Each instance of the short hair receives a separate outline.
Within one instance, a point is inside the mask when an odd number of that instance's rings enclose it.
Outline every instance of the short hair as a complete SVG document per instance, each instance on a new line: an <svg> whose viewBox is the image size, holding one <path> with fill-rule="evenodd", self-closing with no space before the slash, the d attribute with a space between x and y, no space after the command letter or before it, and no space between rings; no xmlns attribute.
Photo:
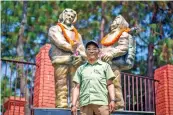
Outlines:
<svg viewBox="0 0 173 115"><path fill-rule="evenodd" d="M77 15L76 11L72 10L74 9L67 8L64 10L63 11L59 16L58 22L63 22L65 19L66 18L65 15L66 12L72 12L75 16L75 18L73 22L74 24L77 20Z"/></svg>

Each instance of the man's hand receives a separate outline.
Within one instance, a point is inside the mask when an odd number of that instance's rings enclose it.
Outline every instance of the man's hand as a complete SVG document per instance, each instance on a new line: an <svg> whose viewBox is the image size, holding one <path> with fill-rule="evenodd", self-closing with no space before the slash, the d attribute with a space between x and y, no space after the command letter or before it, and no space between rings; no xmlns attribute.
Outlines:
<svg viewBox="0 0 173 115"><path fill-rule="evenodd" d="M113 101L111 101L109 105L109 111L112 112L114 111L115 107L115 102Z"/></svg>
<svg viewBox="0 0 173 115"><path fill-rule="evenodd" d="M82 61L82 56L78 55L80 56L73 56L73 60L72 63L74 66L77 65L81 64L83 60Z"/></svg>
<svg viewBox="0 0 173 115"><path fill-rule="evenodd" d="M113 58L112 54L108 53L104 54L106 55L103 55L101 59L102 59L102 61L106 62L110 62Z"/></svg>
<svg viewBox="0 0 173 115"><path fill-rule="evenodd" d="M72 115L77 115L77 107L75 106L74 105L71 109Z"/></svg>

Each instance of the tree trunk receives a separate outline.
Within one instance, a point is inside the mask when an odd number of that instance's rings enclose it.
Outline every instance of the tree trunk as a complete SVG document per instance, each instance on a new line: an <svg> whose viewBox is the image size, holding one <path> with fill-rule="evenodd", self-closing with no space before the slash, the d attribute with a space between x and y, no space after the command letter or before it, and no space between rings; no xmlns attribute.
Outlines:
<svg viewBox="0 0 173 115"><path fill-rule="evenodd" d="M147 66L148 64L147 71L147 76L149 77L153 77L153 71L154 61L153 52L154 48L154 44L153 43L149 43L148 48L148 57L147 62L148 60Z"/></svg>
<svg viewBox="0 0 173 115"><path fill-rule="evenodd" d="M154 60L153 53L154 47L154 43L149 43L148 47L148 51L147 64L148 68L147 66L147 76L150 77L154 77L153 74L154 70L153 72ZM156 18L158 11L158 6L157 2L154 2L153 5L153 11L152 22L150 23L156 23L157 22ZM153 29L151 29L151 35L156 37L155 33Z"/></svg>
<svg viewBox="0 0 173 115"><path fill-rule="evenodd" d="M157 16L157 15L159 7L157 3L158 2L154 2L153 7L153 12L152 19L152 23L157 23L157 18L156 20Z"/></svg>
<svg viewBox="0 0 173 115"><path fill-rule="evenodd" d="M17 41L17 49L16 47L17 51L17 54L19 61L23 61L24 60L24 56L23 43L24 45L23 41L24 27L26 22L24 21L26 17L27 16L23 17L20 27L19 33ZM25 80L23 74L23 66L21 63L18 67L19 72L18 72L20 79L20 87L21 95L24 96L24 92L25 94L24 89Z"/></svg>
<svg viewBox="0 0 173 115"><path fill-rule="evenodd" d="M148 48L148 59L147 60L148 62L147 67L148 65L147 70L147 76L151 78L154 78L153 74L154 70L153 72L154 61L153 52L154 48L154 44L153 43L149 43ZM148 85L148 89L150 89L150 92L147 93L150 93L150 96L153 97L154 96L153 93L154 90L151 88L153 84L150 82ZM151 110L151 107L153 107L153 98L151 98L150 102L149 103L150 106L147 107L147 110Z"/></svg>
<svg viewBox="0 0 173 115"><path fill-rule="evenodd" d="M24 61L24 52L23 48L24 44L23 38L24 40L23 36L24 38L24 28L27 22L27 1L23 1L23 8L22 19L19 32L17 43L17 56L19 57L19 61ZM18 67L18 75L20 78L20 86L21 96L24 97L25 97L26 101L27 101L25 107L25 115L30 115L31 113L30 114L29 103L29 91L27 87L27 76L24 76L24 65L20 64Z"/></svg>
<svg viewBox="0 0 173 115"><path fill-rule="evenodd" d="M98 40L100 44L100 40L104 37L104 33L105 23L104 11L105 7L105 1L102 1L102 5L101 3L102 7L102 13L101 11L102 16L100 17L102 17L101 21L100 32L100 39Z"/></svg>

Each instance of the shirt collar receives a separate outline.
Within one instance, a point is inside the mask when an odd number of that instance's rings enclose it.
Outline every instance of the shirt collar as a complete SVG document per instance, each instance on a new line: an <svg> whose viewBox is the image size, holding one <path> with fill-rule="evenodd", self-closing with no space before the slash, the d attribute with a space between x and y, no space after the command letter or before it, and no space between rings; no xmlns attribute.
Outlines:
<svg viewBox="0 0 173 115"><path fill-rule="evenodd" d="M93 65L98 64L102 65L102 61L98 59L94 64L91 64L87 61L86 64L87 66L88 64Z"/></svg>

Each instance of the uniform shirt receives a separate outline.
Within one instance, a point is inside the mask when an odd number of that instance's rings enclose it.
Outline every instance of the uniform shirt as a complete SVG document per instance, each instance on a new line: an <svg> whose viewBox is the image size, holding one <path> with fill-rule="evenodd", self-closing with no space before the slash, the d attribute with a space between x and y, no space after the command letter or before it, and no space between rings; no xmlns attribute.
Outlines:
<svg viewBox="0 0 173 115"><path fill-rule="evenodd" d="M80 85L80 93L79 98L80 106L84 106L89 104L104 105L108 105L108 95L107 84L107 80L116 78L115 77L115 76L110 66L110 65L105 62L103 62L99 60L98 60L95 62L97 63L91 64L87 62L79 67L77 70L73 79L73 82L79 83Z"/></svg>

